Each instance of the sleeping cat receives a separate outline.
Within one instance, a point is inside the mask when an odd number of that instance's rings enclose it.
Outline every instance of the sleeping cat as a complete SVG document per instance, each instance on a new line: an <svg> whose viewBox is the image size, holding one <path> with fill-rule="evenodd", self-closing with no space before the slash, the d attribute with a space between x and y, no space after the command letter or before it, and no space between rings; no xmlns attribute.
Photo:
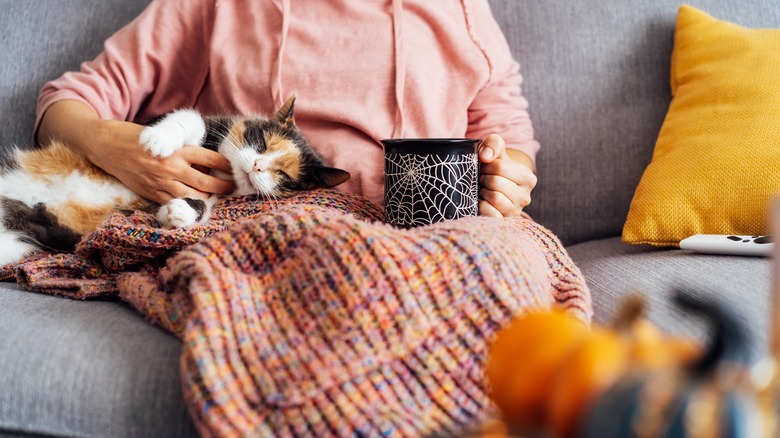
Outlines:
<svg viewBox="0 0 780 438"><path fill-rule="evenodd" d="M37 251L71 251L82 236L92 231L113 212L125 210L140 210L153 213L164 227L179 227L207 221L216 196L206 199L176 198L161 206L141 198L116 179L95 166L85 158L59 142L53 142L47 146L33 150L14 150L0 169L0 265L14 262ZM232 175L212 170L214 175L235 180L236 189L230 196L257 195L268 198L286 197L300 191L332 187L344 182L351 176L346 171L326 166L323 160L311 147L294 123L294 95L270 118L254 116L205 117L190 109L178 110L168 114L142 131L138 141L154 156L167 157L185 145L200 145L220 153L231 163Z"/></svg>

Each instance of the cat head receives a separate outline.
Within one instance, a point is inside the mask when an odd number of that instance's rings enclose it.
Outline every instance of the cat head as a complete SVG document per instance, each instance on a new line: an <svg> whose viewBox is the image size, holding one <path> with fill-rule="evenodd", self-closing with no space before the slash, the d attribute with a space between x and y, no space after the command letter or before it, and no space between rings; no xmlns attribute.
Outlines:
<svg viewBox="0 0 780 438"><path fill-rule="evenodd" d="M286 197L300 191L333 187L347 181L351 175L343 170L327 166L321 156L312 148L295 123L294 116L294 95L271 118L255 117L236 117L227 121L219 121L223 125L219 129L227 129L225 137L219 145L219 152L227 158L231 165L236 186L234 196L256 194L268 197Z"/></svg>

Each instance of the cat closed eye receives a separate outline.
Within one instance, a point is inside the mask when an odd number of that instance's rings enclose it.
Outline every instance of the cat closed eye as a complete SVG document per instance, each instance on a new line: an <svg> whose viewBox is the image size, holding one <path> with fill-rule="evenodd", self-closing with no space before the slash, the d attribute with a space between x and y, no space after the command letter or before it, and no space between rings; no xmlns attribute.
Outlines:
<svg viewBox="0 0 780 438"><path fill-rule="evenodd" d="M277 175L278 176L285 179L291 179L288 174L287 175L284 171L276 169L275 172Z"/></svg>

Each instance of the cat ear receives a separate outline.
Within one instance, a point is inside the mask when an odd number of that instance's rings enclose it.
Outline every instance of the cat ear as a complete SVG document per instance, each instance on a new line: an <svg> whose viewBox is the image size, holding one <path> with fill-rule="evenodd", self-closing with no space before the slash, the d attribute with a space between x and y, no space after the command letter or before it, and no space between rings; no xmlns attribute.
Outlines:
<svg viewBox="0 0 780 438"><path fill-rule="evenodd" d="M276 113L275 117L280 123L289 124L294 124L294 105L296 97L295 95L292 95L285 103Z"/></svg>
<svg viewBox="0 0 780 438"><path fill-rule="evenodd" d="M349 172L336 168L322 166L314 168L314 171L319 182L320 187L325 188L329 188L334 187L343 183L350 179L351 176Z"/></svg>

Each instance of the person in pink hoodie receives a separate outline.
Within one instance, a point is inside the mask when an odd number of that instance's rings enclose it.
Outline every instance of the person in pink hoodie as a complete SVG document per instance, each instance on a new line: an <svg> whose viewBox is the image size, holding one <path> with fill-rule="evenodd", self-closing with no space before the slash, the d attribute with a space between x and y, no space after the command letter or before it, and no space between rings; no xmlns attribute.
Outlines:
<svg viewBox="0 0 780 438"><path fill-rule="evenodd" d="M202 113L271 113L291 95L296 94L296 121L310 142L332 165L348 170L353 177L338 189L358 194L381 204L384 188L382 139L412 137L471 137L484 139L480 151L480 214L490 216L517 216L530 201L535 182L534 161L538 147L520 85L523 78L486 0L339 0L317 1L269 0L153 0L139 17L108 38L101 55L42 87L37 108L36 141L60 139L145 198L162 203L174 197L197 196L198 192L223 194L231 192L233 184L196 170L203 167L230 171L227 161L216 152L189 146L163 159L144 152L138 141L143 122L177 108L194 107Z"/></svg>

